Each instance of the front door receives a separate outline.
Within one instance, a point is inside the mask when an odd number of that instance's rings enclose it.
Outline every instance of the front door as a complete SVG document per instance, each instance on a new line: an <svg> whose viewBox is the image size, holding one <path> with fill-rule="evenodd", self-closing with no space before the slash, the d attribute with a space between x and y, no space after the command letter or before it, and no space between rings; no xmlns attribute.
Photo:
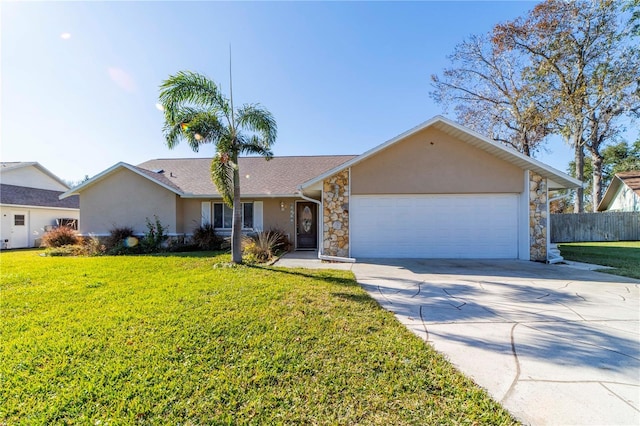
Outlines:
<svg viewBox="0 0 640 426"><path fill-rule="evenodd" d="M317 219L317 211L316 204L311 202L298 202L296 207L297 213L296 225L297 241L297 249L317 249L317 232L318 228Z"/></svg>
<svg viewBox="0 0 640 426"><path fill-rule="evenodd" d="M13 211L12 214L11 238L10 243L11 248L24 248L29 246L29 237L27 219L28 221L27 211Z"/></svg>

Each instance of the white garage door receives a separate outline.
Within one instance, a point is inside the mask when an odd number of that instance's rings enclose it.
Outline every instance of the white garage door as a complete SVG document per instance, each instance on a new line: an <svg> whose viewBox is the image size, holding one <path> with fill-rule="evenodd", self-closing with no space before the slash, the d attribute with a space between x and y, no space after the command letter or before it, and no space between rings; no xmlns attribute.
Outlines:
<svg viewBox="0 0 640 426"><path fill-rule="evenodd" d="M509 258L514 259L518 257L518 197L514 194L469 195L465 194L445 195L352 196L350 204L351 257L460 258Z"/></svg>

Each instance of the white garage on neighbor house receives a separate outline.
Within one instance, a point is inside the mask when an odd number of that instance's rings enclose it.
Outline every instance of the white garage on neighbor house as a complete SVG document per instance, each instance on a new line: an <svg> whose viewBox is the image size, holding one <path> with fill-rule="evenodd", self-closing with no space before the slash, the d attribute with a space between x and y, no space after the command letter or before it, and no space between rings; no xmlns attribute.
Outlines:
<svg viewBox="0 0 640 426"><path fill-rule="evenodd" d="M5 249L35 247L39 245L39 240L48 229L62 223L76 226L79 218L79 201L77 195L60 201L59 196L69 189L68 185L37 162L1 162L0 167L0 248Z"/></svg>

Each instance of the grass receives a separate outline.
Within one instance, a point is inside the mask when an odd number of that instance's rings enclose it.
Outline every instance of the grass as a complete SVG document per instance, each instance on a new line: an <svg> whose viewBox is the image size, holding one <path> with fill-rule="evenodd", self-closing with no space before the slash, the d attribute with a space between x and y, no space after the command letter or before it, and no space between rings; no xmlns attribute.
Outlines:
<svg viewBox="0 0 640 426"><path fill-rule="evenodd" d="M575 261L595 264L613 267L615 269L605 269L600 271L640 279L640 241L629 241L627 242L597 242L575 243L566 243L558 244L561 254L565 259Z"/></svg>
<svg viewBox="0 0 640 426"><path fill-rule="evenodd" d="M511 424L516 422L504 409L421 340L402 327L391 314L381 309L355 282L351 273L344 271L316 271L250 267L225 267L229 255L202 254L79 258L41 257L39 251L1 252L0 424L388 424Z"/></svg>

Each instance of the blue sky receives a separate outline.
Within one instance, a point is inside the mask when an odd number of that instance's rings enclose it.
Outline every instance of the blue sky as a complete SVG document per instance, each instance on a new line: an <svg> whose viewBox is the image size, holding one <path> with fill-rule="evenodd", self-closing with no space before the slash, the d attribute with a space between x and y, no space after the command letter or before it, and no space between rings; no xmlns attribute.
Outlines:
<svg viewBox="0 0 640 426"><path fill-rule="evenodd" d="M280 131L273 153L280 155L359 154L444 111L429 98L430 76L448 66L447 56L466 36L488 32L495 24L524 14L534 6L535 2L424 2L97 2L3 2L1 12L1 161L37 161L63 179L75 181L94 175L120 161L137 164L152 158L210 157L213 148L204 146L197 155L184 145L172 150L167 149L161 132L162 115L155 107L161 81L181 69L202 72L220 84L227 94L229 86L229 45L233 52L233 89L235 104L259 102L274 114ZM562 171L571 158L571 150L558 141L537 157Z"/></svg>

